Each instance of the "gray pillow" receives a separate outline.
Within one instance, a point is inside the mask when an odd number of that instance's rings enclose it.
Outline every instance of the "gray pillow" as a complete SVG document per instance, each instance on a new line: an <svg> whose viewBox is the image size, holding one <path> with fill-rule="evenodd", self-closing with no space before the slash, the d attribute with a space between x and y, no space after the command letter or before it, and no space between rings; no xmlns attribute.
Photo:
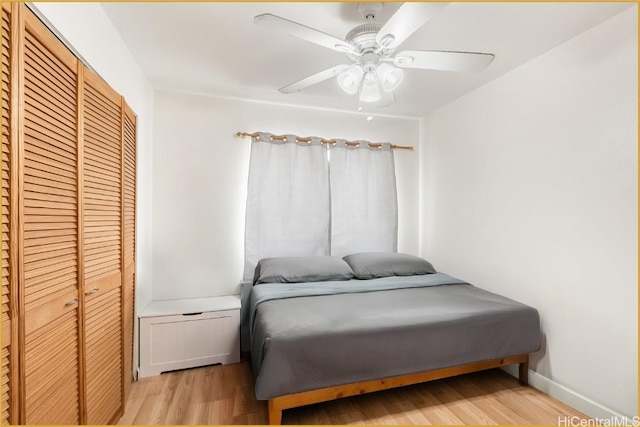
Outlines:
<svg viewBox="0 0 640 427"><path fill-rule="evenodd" d="M256 267L254 277L254 284L265 283L292 283L326 281L331 281L350 280L355 276L348 264L342 258L331 256L308 256L306 257L290 257L266 258L259 261Z"/></svg>
<svg viewBox="0 0 640 427"><path fill-rule="evenodd" d="M368 279L392 276L402 276L432 274L437 272L430 263L422 258L407 254L397 253L371 252L369 253L359 253L346 256L343 259L349 264L357 279Z"/></svg>

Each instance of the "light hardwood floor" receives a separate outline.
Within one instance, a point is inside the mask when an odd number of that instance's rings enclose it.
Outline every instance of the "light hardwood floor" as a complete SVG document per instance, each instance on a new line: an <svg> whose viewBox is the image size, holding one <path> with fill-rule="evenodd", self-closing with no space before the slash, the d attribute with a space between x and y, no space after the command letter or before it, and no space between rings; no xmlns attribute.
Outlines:
<svg viewBox="0 0 640 427"><path fill-rule="evenodd" d="M501 370L496 369L477 373L322 403L284 411L282 424L438 424L537 424L558 425L559 417L571 416L588 417L533 388L520 385L518 381ZM238 364L211 366L163 374L159 376L142 379L132 385L130 397L120 424L264 424L268 423L266 402L256 400L253 391L254 382L249 363L244 361Z"/></svg>

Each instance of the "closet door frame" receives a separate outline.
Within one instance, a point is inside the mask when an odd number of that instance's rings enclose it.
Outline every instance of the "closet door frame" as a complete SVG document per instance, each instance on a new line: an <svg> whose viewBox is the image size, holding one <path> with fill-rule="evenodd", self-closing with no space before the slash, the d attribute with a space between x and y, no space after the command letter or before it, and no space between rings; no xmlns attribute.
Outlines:
<svg viewBox="0 0 640 427"><path fill-rule="evenodd" d="M9 422L13 425L20 423L20 413L22 392L20 356L23 352L19 340L21 322L20 317L20 294L18 289L20 264L16 262L19 258L18 242L20 237L19 221L19 208L21 193L19 185L22 167L20 159L19 147L23 146L24 136L19 130L24 126L22 102L24 97L20 93L24 85L24 70L21 66L24 46L21 36L24 32L24 19L22 19L23 9L21 3L3 3L2 7L7 9L10 14L11 53L11 62L9 66L10 84L10 157L10 204L9 219L10 223L9 236L9 286L10 332L9 391L10 395Z"/></svg>
<svg viewBox="0 0 640 427"><path fill-rule="evenodd" d="M77 200L78 202L76 215L78 219L77 246L79 309L78 315L79 319L79 376L80 380L79 391L80 424L86 424L87 416L86 389L86 333L85 329L86 311L86 302L84 268L84 226L83 222L84 214L84 176L83 172L84 164L84 67L82 63L78 59L77 64L77 149Z"/></svg>
<svg viewBox="0 0 640 427"><path fill-rule="evenodd" d="M125 360L126 355L125 346L127 345L125 341L126 332L125 323L125 300L126 296L125 287L125 259L124 255L125 243L125 193L125 145L124 141L125 133L125 110L126 104L123 97L120 98L120 138L121 142L120 161L120 205L121 209L120 216L120 231L121 253L120 261L121 281L121 292L120 296L121 300L121 338L122 342L121 351L122 368L121 389L122 408L125 408L128 389L124 383L127 378L126 371L127 364Z"/></svg>
<svg viewBox="0 0 640 427"><path fill-rule="evenodd" d="M16 313L12 320L12 331L11 344L16 344L11 356L11 379L16 381L11 383L12 391L11 401L12 405L11 415L15 422L21 424L25 424L26 410L24 403L26 399L25 382L25 360L24 295L18 285L24 275L24 236L23 225L24 193L23 189L24 161L24 82L25 78L24 59L25 9L21 3L11 3L12 9L12 63L11 76L12 80L11 103L12 122L13 132L11 133L12 155L11 185L13 198L11 208L11 255L14 255L11 271L11 301Z"/></svg>
<svg viewBox="0 0 640 427"><path fill-rule="evenodd" d="M121 314L122 322L122 354L123 368L122 389L123 411L126 406L130 386L134 378L133 370L134 364L133 357L135 353L133 347L129 358L126 350L129 345L128 333L131 334L132 347L135 346L134 338L135 320L135 300L136 258L137 252L135 248L136 242L137 174L137 130L137 117L122 96L121 101L121 139L122 143L121 156L121 259L122 284L121 291L122 310ZM134 133L134 181L133 190L134 194L133 203L133 228L132 232L133 246L133 264L128 264L125 256L127 239L126 229L126 166L126 120L131 121ZM128 302L127 287L127 278L133 273L133 299ZM130 329L127 331L127 313L128 307L127 302L131 305L132 315Z"/></svg>

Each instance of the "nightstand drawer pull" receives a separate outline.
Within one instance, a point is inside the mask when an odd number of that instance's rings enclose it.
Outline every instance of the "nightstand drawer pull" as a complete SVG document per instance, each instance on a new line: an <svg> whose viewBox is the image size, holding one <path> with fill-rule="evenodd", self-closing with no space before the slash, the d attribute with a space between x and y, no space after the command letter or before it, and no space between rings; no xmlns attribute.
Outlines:
<svg viewBox="0 0 640 427"><path fill-rule="evenodd" d="M198 312L196 313L187 313L181 314L184 316L197 316L202 314L202 312Z"/></svg>
<svg viewBox="0 0 640 427"><path fill-rule="evenodd" d="M75 304L79 301L79 298L76 298L72 300L66 303L65 302L65 306L71 306Z"/></svg>
<svg viewBox="0 0 640 427"><path fill-rule="evenodd" d="M99 288L94 288L89 291L85 292L85 296L88 296L93 294L99 291Z"/></svg>

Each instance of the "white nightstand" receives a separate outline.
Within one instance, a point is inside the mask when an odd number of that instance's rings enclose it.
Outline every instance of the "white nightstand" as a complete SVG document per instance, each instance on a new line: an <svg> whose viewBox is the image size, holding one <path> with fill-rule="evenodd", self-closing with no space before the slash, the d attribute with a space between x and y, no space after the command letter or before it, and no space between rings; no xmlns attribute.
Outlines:
<svg viewBox="0 0 640 427"><path fill-rule="evenodd" d="M139 315L140 325L140 377L154 376L167 371L219 363L226 364L240 362L240 309L241 305L239 296L224 296L204 298L175 300L154 301L148 304Z"/></svg>

